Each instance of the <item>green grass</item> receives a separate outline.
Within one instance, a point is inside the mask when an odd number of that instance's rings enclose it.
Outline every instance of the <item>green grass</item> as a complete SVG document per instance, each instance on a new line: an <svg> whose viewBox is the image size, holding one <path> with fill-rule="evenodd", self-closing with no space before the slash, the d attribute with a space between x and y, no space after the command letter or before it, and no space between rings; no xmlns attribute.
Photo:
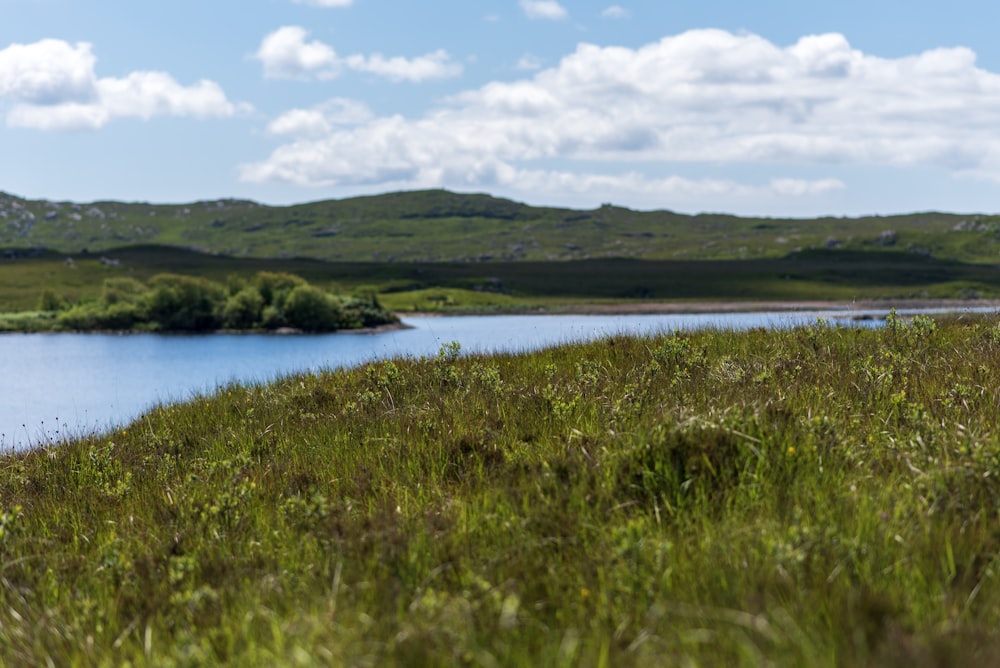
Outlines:
<svg viewBox="0 0 1000 668"><path fill-rule="evenodd" d="M706 332L649 338L617 337L530 354L463 357L450 345L433 359L383 361L352 370L291 377L267 386L237 387L150 412L122 430L0 459L0 663L11 665L609 665L887 666L990 665L1000 660L1000 389L1000 322L966 317L944 321L891 319L882 331L813 326L790 331Z"/></svg>
<svg viewBox="0 0 1000 668"><path fill-rule="evenodd" d="M377 293L387 307L401 310L490 311L529 310L589 302L753 300L813 300L932 299L1000 296L1000 272L995 267L882 251L805 251L782 258L728 261L595 259L571 262L407 263L326 262L303 258L281 260L216 256L160 246L135 246L110 251L105 255L119 262L116 266L101 264L99 254L67 256L49 252L13 259L0 259L0 312L36 309L42 291L49 290L68 301L98 297L105 278L125 276L144 281L163 272L197 276L224 283L231 274L249 279L259 271L290 272L333 292Z"/></svg>

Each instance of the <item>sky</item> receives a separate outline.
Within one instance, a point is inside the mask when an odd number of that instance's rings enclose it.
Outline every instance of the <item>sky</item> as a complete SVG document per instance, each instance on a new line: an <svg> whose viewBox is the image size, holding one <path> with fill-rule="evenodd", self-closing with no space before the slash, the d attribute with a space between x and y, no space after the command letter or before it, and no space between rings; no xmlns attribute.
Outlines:
<svg viewBox="0 0 1000 668"><path fill-rule="evenodd" d="M834 2L715 0L273 0L0 0L0 190L24 197L87 202L107 199L172 203L231 197L281 204L427 188L483 192L533 204L592 208L607 202L632 208L777 216L892 214L929 210L1000 213L1000 3L977 0L841 0Z"/></svg>

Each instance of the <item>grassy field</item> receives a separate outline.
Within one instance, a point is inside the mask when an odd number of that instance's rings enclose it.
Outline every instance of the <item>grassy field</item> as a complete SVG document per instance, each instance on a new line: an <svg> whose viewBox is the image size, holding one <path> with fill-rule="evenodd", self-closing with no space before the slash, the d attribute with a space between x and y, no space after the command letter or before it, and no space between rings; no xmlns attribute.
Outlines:
<svg viewBox="0 0 1000 668"><path fill-rule="evenodd" d="M153 244L188 248L227 256L284 258L304 257L343 262L445 262L554 261L619 258L662 260L715 260L776 259L801 250L877 251L966 262L995 263L1000 255L1000 216L929 212L883 217L797 219L743 218L721 214L686 215L668 211L641 212L609 205L590 210L530 206L485 195L464 195L433 189L275 207L239 200L218 200L179 205L111 202L81 203L27 200L0 193L0 248L39 247L68 253L101 252L128 245Z"/></svg>
<svg viewBox="0 0 1000 668"><path fill-rule="evenodd" d="M815 326L790 331L704 332L644 339L619 337L524 355L464 356L448 345L433 359L376 362L358 369L291 377L271 385L237 387L151 412L117 432L0 458L0 663L7 665L338 665L631 666L653 665L898 666L995 665L1000 659L1000 388L1000 322L967 317L945 321L889 319L882 331Z"/></svg>
<svg viewBox="0 0 1000 668"><path fill-rule="evenodd" d="M602 259L571 262L409 263L326 262L310 259L232 258L154 245L121 248L104 254L74 255L27 251L0 260L0 312L36 310L42 291L49 290L70 302L98 296L105 278L130 277L145 281L155 274L171 272L225 282L231 274L248 279L261 270L293 273L334 292L378 293L382 304L399 311L502 311L557 307L584 302L620 302L746 300L794 301L798 300L955 299L1000 297L1000 270L990 265L963 263L884 251L805 251L782 258L735 261Z"/></svg>

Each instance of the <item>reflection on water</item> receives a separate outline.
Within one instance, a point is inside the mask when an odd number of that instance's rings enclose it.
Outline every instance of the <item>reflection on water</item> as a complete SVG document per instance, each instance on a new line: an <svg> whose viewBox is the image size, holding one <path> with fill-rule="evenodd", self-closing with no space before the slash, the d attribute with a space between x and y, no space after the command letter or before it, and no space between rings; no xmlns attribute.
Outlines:
<svg viewBox="0 0 1000 668"><path fill-rule="evenodd" d="M233 382L260 383L296 372L341 367L389 357L434 355L445 342L458 341L464 352L526 351L568 342L588 340L612 334L644 334L712 327L739 329L759 327L788 327L845 316L844 312L784 313L611 316L548 315L530 316L436 317L403 319L412 328L373 334L341 334L286 336L260 335L219 335L197 336L167 335L41 334L0 336L0 446L6 449L62 440L68 436L111 428L130 420L155 403L183 400ZM854 324L876 326L882 323L877 319ZM849 314L881 316L885 314L873 311Z"/></svg>

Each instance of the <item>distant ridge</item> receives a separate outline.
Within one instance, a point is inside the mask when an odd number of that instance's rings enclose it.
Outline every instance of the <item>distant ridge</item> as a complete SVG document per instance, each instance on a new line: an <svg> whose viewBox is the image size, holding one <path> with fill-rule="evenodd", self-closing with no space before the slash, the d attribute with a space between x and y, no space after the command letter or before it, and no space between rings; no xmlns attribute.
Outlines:
<svg viewBox="0 0 1000 668"><path fill-rule="evenodd" d="M278 206L232 198L178 204L102 201L84 203L26 199L0 191L0 248L43 248L66 253L104 250L140 244L168 245L216 254L251 257L308 257L327 260L378 262L487 262L497 260L571 260L614 257L646 259L744 259L781 257L804 250L851 251L877 250L975 262L1000 262L1000 216L948 214L935 212L852 218L829 217L810 219L750 218L721 214L685 215L666 210L645 212L609 205L588 210L533 206L483 193L461 194L443 190L420 190Z"/></svg>

